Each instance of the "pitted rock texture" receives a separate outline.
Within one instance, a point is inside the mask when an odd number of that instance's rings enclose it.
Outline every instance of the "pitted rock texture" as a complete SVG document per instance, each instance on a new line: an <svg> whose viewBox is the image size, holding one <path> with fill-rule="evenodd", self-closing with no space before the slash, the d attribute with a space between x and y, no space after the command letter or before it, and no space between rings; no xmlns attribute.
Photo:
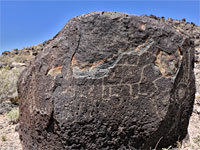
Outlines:
<svg viewBox="0 0 200 150"><path fill-rule="evenodd" d="M163 148L182 140L186 135L190 116L192 112L195 95L195 80L193 71L194 65L194 44L186 34L181 34L162 21L156 20L146 16L141 16L110 12L93 12L88 14L72 18L60 32L45 46L43 50L29 66L22 73L18 81L18 88L20 108L20 127L19 131L22 145L25 150L30 150L35 149L39 150L76 149L86 149L90 150L99 149L128 149L132 150L137 149Z"/></svg>

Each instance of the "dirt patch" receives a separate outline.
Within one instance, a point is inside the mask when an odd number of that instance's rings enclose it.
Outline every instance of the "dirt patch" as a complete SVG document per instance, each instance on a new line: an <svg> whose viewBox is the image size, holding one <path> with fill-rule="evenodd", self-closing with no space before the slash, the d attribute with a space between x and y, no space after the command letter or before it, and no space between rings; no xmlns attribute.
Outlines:
<svg viewBox="0 0 200 150"><path fill-rule="evenodd" d="M9 120L7 118L5 114L4 115L0 115L0 137L1 135L0 140L0 150L22 150L21 143L20 145L19 135L17 131L15 131L15 129L17 125L15 124L13 125L9 124Z"/></svg>

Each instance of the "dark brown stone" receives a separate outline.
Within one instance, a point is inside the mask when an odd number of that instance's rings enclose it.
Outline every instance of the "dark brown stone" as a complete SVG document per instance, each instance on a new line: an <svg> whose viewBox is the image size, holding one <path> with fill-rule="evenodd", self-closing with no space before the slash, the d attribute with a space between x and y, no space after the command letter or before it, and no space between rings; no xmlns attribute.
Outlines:
<svg viewBox="0 0 200 150"><path fill-rule="evenodd" d="M186 135L190 116L192 111L195 93L195 81L193 72L194 54L194 46L189 37L176 31L168 25L153 16L149 17L110 12L94 12L87 14L72 18L60 32L50 41L45 45L42 52L37 55L35 60L23 71L18 81L18 88L20 108L19 131L22 145L25 150L53 150L64 149L68 150L73 149L101 150L128 149L132 150L137 149L153 149L157 144L157 149L170 146L183 139Z"/></svg>
<svg viewBox="0 0 200 150"><path fill-rule="evenodd" d="M3 51L5 52L1 52L3 53L1 54L6 56L10 54L12 52L8 51Z"/></svg>

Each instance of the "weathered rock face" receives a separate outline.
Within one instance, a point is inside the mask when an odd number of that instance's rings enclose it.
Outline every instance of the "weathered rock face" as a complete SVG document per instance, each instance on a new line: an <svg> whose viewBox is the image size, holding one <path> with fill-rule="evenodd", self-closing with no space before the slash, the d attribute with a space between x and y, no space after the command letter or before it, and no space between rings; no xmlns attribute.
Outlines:
<svg viewBox="0 0 200 150"><path fill-rule="evenodd" d="M145 16L127 15L129 14L106 12L94 12L89 14L79 16L71 19L66 25L44 49L21 75L18 81L18 89L20 104L20 135L22 144L25 150L64 149L143 149L154 148L157 143L157 148L167 147L183 139L187 133L187 128L193 105L195 94L195 81L193 72L194 54L194 46L187 35L179 33L168 25L160 21Z"/></svg>

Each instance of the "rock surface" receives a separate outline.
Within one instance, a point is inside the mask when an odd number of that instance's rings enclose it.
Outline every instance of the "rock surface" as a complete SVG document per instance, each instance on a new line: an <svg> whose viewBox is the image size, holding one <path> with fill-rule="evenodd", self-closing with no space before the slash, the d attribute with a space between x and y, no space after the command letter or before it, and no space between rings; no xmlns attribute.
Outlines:
<svg viewBox="0 0 200 150"><path fill-rule="evenodd" d="M20 124L19 131L22 144L24 149L104 149L143 149L167 147L183 139L186 135L190 116L192 112L195 95L195 83L193 71L194 65L194 46L188 35L177 31L161 21L144 16L140 16L108 12L95 12L73 18L66 25L44 49L21 75L18 81L18 89L20 105Z"/></svg>

